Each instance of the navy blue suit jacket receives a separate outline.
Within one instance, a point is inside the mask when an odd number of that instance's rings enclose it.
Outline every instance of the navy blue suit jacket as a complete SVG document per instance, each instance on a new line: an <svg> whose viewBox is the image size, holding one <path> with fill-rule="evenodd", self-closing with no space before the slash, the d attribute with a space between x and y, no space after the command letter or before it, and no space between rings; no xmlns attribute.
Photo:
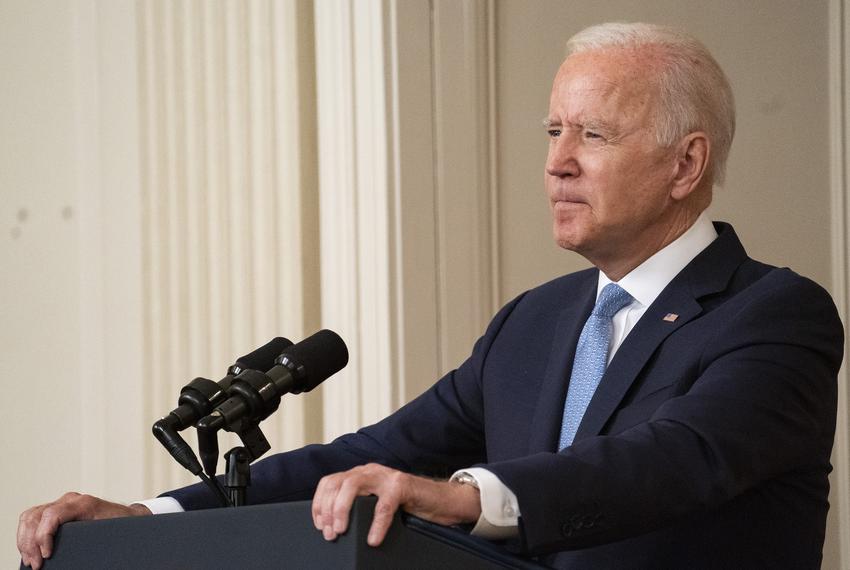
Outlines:
<svg viewBox="0 0 850 570"><path fill-rule="evenodd" d="M556 452L562 411L578 335L595 301L597 270L587 270L564 276L524 293L499 311L467 360L418 398L379 423L332 442L273 456L254 465L250 503L309 499L321 476L373 460L410 472L442 476L478 463L493 471L517 496L521 512L519 542L527 553L562 568L815 568L820 564L828 501L828 479L836 409L836 378L843 354L843 329L831 299L821 287L787 269L778 269L749 259L730 225L717 224L720 236L669 284L631 331L612 360L588 408L571 447ZM188 509L213 506L207 489L197 485L168 493Z"/></svg>

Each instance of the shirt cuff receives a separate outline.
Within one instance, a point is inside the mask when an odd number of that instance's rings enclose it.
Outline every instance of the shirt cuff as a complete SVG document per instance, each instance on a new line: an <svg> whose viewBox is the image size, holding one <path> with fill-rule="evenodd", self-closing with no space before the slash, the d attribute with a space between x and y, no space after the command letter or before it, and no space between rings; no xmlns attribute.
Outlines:
<svg viewBox="0 0 850 570"><path fill-rule="evenodd" d="M518 519L520 515L518 503L516 496L496 475L484 468L467 468L455 472L449 480L454 480L462 474L467 474L475 480L479 489L481 505L481 514L470 534L493 540L512 538L518 536Z"/></svg>
<svg viewBox="0 0 850 570"><path fill-rule="evenodd" d="M159 514L180 513L185 511L177 500L172 497L159 497L152 499L137 501L133 504L139 504L148 508L154 515Z"/></svg>

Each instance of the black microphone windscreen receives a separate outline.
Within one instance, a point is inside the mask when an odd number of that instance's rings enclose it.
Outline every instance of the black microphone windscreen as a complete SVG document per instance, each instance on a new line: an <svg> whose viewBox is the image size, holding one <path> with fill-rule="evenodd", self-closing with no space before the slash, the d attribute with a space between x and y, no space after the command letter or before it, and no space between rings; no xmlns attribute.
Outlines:
<svg viewBox="0 0 850 570"><path fill-rule="evenodd" d="M296 344L284 350L282 356L286 357L304 376L300 379L299 385L300 391L309 391L329 377L345 367L348 362L348 351L345 343L341 337L332 331L325 329L316 333Z"/></svg>
<svg viewBox="0 0 850 570"><path fill-rule="evenodd" d="M269 342L248 354L237 359L236 364L240 369L250 369L264 372L274 366L276 357L282 353L287 348L294 345L291 341L283 337L276 337Z"/></svg>

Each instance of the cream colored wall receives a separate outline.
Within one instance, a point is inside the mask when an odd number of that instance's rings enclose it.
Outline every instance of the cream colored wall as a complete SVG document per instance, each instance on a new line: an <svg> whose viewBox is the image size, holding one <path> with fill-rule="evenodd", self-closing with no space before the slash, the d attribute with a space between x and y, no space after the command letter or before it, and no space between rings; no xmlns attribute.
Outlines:
<svg viewBox="0 0 850 570"><path fill-rule="evenodd" d="M3 331L0 335L0 376L6 396L0 403L0 414L9 421L3 435L4 460L0 472L3 481L0 558L5 566L16 564L14 532L18 513L28 505L51 498L70 488L84 489L118 499L143 492L143 474L139 462L143 449L143 411L136 403L142 400L140 303L137 180L132 142L136 139L135 74L125 63L133 57L134 27L127 15L128 2L0 2L0 66L5 88L0 95L3 117L0 129L0 207L4 227L0 256L6 269L0 284ZM95 31L103 19L111 25L100 34ZM107 85L97 80L104 74L112 79Z"/></svg>
<svg viewBox="0 0 850 570"><path fill-rule="evenodd" d="M78 453L66 454L66 448L79 449L83 440L79 429L80 393L79 331L81 327L79 257L79 211L74 181L73 46L70 30L72 14L68 8L0 3L0 22L4 22L0 40L0 73L6 86L0 93L0 107L4 108L0 141L0 217L3 226L0 253L4 268L0 286L1 355L0 376L5 396L0 401L0 414L7 419L2 437L5 460L0 463L0 477L5 482L2 494L2 564L13 568L14 533L18 510L27 504L81 483L81 458ZM36 25L45 31L42 37L31 34ZM6 22L24 22L28 24L9 28ZM38 410L48 410L43 418Z"/></svg>
<svg viewBox="0 0 850 570"><path fill-rule="evenodd" d="M0 77L4 78L0 132L0 259L4 265L0 372L6 396L0 403L5 451L21 463L3 462L0 563L15 564L13 534L18 511L72 487L126 501L186 479L149 437L149 425L176 397L178 388L195 375L216 376L235 357L274 332L297 338L323 325L339 329L353 347L351 366L313 397L269 427L277 447L322 439L378 417L416 395L463 357L497 306L527 287L586 264L552 245L541 181L545 142L540 124L565 38L585 25L609 19L643 19L682 25L706 41L729 74L738 97L739 127L726 188L717 193L716 216L733 222L753 255L797 270L830 287L841 307L847 304L846 182L848 133L836 130L847 113L847 54L836 48L847 35L847 1L813 2L581 2L498 0L364 1L336 0L231 3L92 0L0 0ZM824 568L846 568L850 555L846 541L842 567L838 538L850 536L850 512L832 509ZM279 257L296 250L270 275L253 260L245 268L252 276L216 277L241 254ZM840 424L834 479L847 507L847 423ZM236 234L201 233L227 220L227 204L260 223L237 226ZM264 217L282 194L294 211ZM288 224L271 243L263 240L275 223ZM254 272L282 283L283 291L257 281Z"/></svg>

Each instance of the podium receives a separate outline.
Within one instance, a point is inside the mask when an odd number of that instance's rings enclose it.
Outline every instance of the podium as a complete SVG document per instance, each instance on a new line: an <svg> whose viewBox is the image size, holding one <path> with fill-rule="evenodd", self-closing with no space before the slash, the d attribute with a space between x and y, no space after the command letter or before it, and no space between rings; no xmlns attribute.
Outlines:
<svg viewBox="0 0 850 570"><path fill-rule="evenodd" d="M397 514L383 544L376 548L367 545L366 538L377 498L359 498L353 507L348 531L333 542L327 542L313 526L309 501L195 511L185 513L65 523L57 533L53 556L45 562L44 569L199 569L254 568L367 569L428 568L473 570L498 568L538 569L545 568L533 561L514 556L498 546L455 529L438 526L410 516Z"/></svg>

